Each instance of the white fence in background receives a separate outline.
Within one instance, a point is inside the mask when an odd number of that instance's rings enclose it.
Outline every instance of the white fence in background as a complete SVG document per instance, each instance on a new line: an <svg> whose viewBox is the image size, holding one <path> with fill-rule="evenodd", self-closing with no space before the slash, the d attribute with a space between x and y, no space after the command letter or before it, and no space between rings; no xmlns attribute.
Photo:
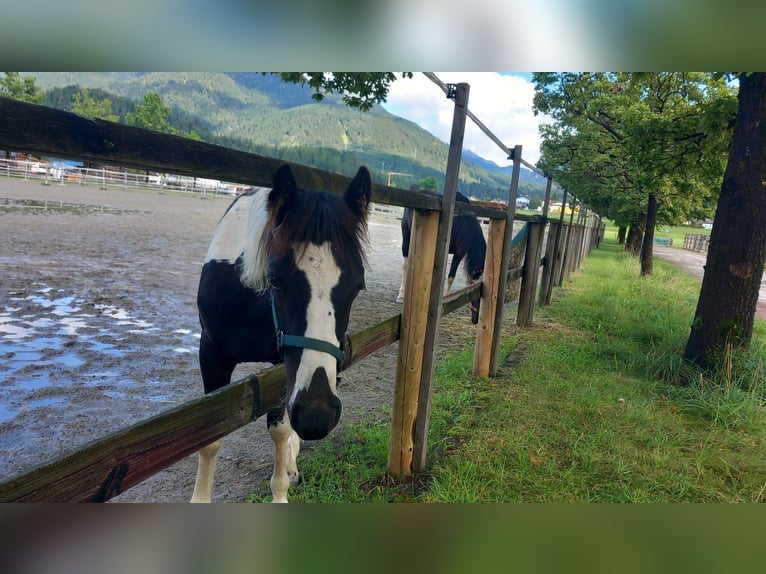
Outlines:
<svg viewBox="0 0 766 574"><path fill-rule="evenodd" d="M204 178L197 178L172 174L159 174L151 172L129 171L116 168L84 168L56 167L57 163L49 164L40 161L8 159L0 159L0 176L24 179L36 179L45 185L87 185L96 186L102 189L113 188L140 188L156 190L169 190L233 196L247 191L247 187ZM402 219L403 207L381 204L371 204L371 212L382 216Z"/></svg>
<svg viewBox="0 0 766 574"><path fill-rule="evenodd" d="M96 186L106 190L108 187L158 189L205 193L232 196L247 190L249 188L215 180L170 174L160 174L135 170L128 170L111 167L90 168L80 167L61 167L54 163L26 159L22 160L0 158L0 176L24 179L38 179L44 184L68 185L68 184Z"/></svg>

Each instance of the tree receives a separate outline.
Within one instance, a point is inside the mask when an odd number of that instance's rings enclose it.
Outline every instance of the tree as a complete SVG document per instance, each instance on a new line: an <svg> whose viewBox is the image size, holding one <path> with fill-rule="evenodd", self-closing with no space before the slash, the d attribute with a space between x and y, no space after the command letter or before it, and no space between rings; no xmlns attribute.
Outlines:
<svg viewBox="0 0 766 574"><path fill-rule="evenodd" d="M278 73L283 82L308 85L315 90L311 97L320 102L326 94L341 93L344 104L367 112L376 104L385 100L389 90L390 84L398 79L396 73L390 72L367 72L357 73L335 72L284 72ZM413 72L404 72L400 74L402 78L412 78Z"/></svg>
<svg viewBox="0 0 766 574"><path fill-rule="evenodd" d="M18 72L5 72L3 78L0 78L0 96L8 97L27 102L34 103L38 103L42 102L44 95L36 84L35 78L30 76L23 76Z"/></svg>
<svg viewBox="0 0 766 574"><path fill-rule="evenodd" d="M425 190L438 191L439 187L439 183L438 179L434 176L429 176L422 179L419 183L419 188Z"/></svg>
<svg viewBox="0 0 766 574"><path fill-rule="evenodd" d="M99 100L91 97L88 88L82 88L81 90L73 94L71 112L85 116L115 122L119 121L119 116L113 113L110 99L103 99Z"/></svg>
<svg viewBox="0 0 766 574"><path fill-rule="evenodd" d="M673 73L554 73L535 74L535 110L551 114L557 123L543 129L543 156L540 167L552 173L579 198L621 227L629 227L625 249L641 257L641 274L652 274L652 244L655 224L674 223L713 208L715 192L724 170L718 158L724 155L730 132L725 128L733 112L731 91L719 74Z"/></svg>
<svg viewBox="0 0 766 574"><path fill-rule="evenodd" d="M766 259L766 194L763 189L766 173L766 73L739 74L739 89L737 119L716 211L701 290L690 335L684 353L685 359L707 370L720 362L724 352L731 347L747 348L750 344L760 285Z"/></svg>
<svg viewBox="0 0 766 574"><path fill-rule="evenodd" d="M144 95L143 103L136 105L135 113L128 114L126 119L128 124L134 126L170 134L177 135L179 131L170 124L169 119L171 112L171 108L163 104L161 96L157 93L149 92Z"/></svg>

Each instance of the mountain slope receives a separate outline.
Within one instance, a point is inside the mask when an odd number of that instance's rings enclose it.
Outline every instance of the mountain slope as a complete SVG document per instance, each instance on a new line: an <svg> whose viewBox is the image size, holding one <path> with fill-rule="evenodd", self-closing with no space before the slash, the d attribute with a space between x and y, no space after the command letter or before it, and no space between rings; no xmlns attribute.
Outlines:
<svg viewBox="0 0 766 574"><path fill-rule="evenodd" d="M321 103L311 99L311 88L284 83L276 76L257 73L181 72L112 72L96 73L47 72L32 74L41 88L48 89L75 84L90 88L99 88L116 95L138 101L148 92L160 93L164 103L176 111L195 118L209 131L208 141L219 143L223 139L240 148L248 141L247 148L274 148L277 157L282 157L292 148L325 148L354 153L371 168L377 181L386 183L390 172L405 173L411 176L396 176L396 184L404 188L428 175L435 175L441 183L446 166L448 145L410 121L392 115L379 106L368 112L361 112L344 106L339 96L328 96ZM460 175L462 193L487 198L507 198L510 172L476 156L465 153ZM529 172L525 170L521 184L524 192L537 191L538 182L528 181Z"/></svg>

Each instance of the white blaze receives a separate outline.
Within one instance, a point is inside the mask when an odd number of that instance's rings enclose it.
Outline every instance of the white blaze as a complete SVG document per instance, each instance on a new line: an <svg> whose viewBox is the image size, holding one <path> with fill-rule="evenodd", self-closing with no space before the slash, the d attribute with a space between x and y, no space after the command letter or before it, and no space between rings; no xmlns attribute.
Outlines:
<svg viewBox="0 0 766 574"><path fill-rule="evenodd" d="M295 252L297 268L305 273L310 289L310 296L306 313L306 328L305 337L326 341L334 345L339 345L335 330L336 320L331 295L334 287L338 284L341 272L332 253L330 241L319 246L312 244L296 247ZM298 391L307 387L315 370L324 366L332 392L336 394L336 383L337 365L335 357L331 354L310 349L303 349L302 357L296 373L296 383L288 403L292 404Z"/></svg>

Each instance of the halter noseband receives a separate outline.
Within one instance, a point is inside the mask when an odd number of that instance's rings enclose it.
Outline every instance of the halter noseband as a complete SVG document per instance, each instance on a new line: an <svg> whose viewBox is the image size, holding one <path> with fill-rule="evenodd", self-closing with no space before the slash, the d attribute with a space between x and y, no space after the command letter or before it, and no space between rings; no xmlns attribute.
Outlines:
<svg viewBox="0 0 766 574"><path fill-rule="evenodd" d="M313 338L285 334L280 328L273 293L270 295L273 318L276 332L276 342L278 351L281 353L283 347L287 347L306 348L330 354L336 358L339 370L345 360L345 351L343 341L337 346L329 342Z"/></svg>

